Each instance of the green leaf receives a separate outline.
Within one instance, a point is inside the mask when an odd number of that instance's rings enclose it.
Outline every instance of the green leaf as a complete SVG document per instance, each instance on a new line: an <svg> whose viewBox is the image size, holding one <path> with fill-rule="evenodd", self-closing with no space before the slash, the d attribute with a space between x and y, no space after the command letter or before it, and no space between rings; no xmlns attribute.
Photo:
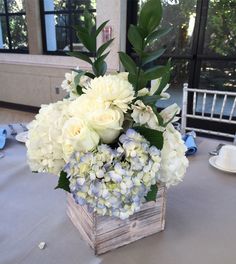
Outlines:
<svg viewBox="0 0 236 264"><path fill-rule="evenodd" d="M92 60L85 54L77 51L73 51L71 52L67 52L68 55L78 58L89 63L90 64L92 64Z"/></svg>
<svg viewBox="0 0 236 264"><path fill-rule="evenodd" d="M161 1L159 0L150 0L146 2L141 9L139 18L138 23L140 27L144 30L145 35L146 35L150 34L153 30L158 27L162 18L162 8Z"/></svg>
<svg viewBox="0 0 236 264"><path fill-rule="evenodd" d="M88 76L90 78L94 79L96 77L93 73L87 72L77 69L71 69L71 70L80 74L80 73L84 73L84 75Z"/></svg>
<svg viewBox="0 0 236 264"><path fill-rule="evenodd" d="M91 13L86 9L85 10L83 14L84 16L84 21L85 27L88 31L91 35L91 33L92 31L94 26L93 19L93 17Z"/></svg>
<svg viewBox="0 0 236 264"><path fill-rule="evenodd" d="M87 72L85 72L85 75L92 79L94 79L96 77L93 73Z"/></svg>
<svg viewBox="0 0 236 264"><path fill-rule="evenodd" d="M97 37L106 25L109 21L108 19L107 21L103 22L97 29L95 34L96 36Z"/></svg>
<svg viewBox="0 0 236 264"><path fill-rule="evenodd" d="M86 73L83 71L77 72L78 74L75 76L74 81L75 85L78 85L80 82L80 78Z"/></svg>
<svg viewBox="0 0 236 264"><path fill-rule="evenodd" d="M111 39L102 45L101 45L97 51L97 57L100 57L103 53L113 41L114 39L115 38Z"/></svg>
<svg viewBox="0 0 236 264"><path fill-rule="evenodd" d="M133 75L136 75L136 65L132 58L130 56L123 52L119 52L119 57L121 62L126 70Z"/></svg>
<svg viewBox="0 0 236 264"><path fill-rule="evenodd" d="M76 91L78 95L79 95L83 94L82 90L83 88L79 85L76 86Z"/></svg>
<svg viewBox="0 0 236 264"><path fill-rule="evenodd" d="M165 67L165 71L162 76L160 84L157 91L156 92L156 93L161 94L161 93L165 87L168 83L170 79L171 69L171 60L169 59L166 66Z"/></svg>
<svg viewBox="0 0 236 264"><path fill-rule="evenodd" d="M86 48L91 52L95 52L96 50L96 45L94 49L94 39L93 41L89 33L83 29L77 27L76 32L77 35L79 39Z"/></svg>
<svg viewBox="0 0 236 264"><path fill-rule="evenodd" d="M146 96L138 97L137 99L141 100L143 103L147 105L148 104L155 104L157 100L161 98L161 96L159 95L154 95L152 96Z"/></svg>
<svg viewBox="0 0 236 264"><path fill-rule="evenodd" d="M137 76L133 74L129 73L128 77L128 81L133 85L134 88L136 86L137 78Z"/></svg>
<svg viewBox="0 0 236 264"><path fill-rule="evenodd" d="M136 87L135 87L136 89L135 90L137 91L145 87L146 87L148 81L145 77L145 72L141 69L140 68L139 75L137 81Z"/></svg>
<svg viewBox="0 0 236 264"><path fill-rule="evenodd" d="M155 60L161 56L162 56L166 49L160 49L160 50L152 52L153 53L149 53L149 55L143 58L145 59L142 60L142 64L143 66L148 63L154 60Z"/></svg>
<svg viewBox="0 0 236 264"><path fill-rule="evenodd" d="M132 45L135 51L139 54L141 54L143 49L143 39L139 31L137 26L131 25L130 26L128 32L128 39L129 41Z"/></svg>
<svg viewBox="0 0 236 264"><path fill-rule="evenodd" d="M172 27L167 27L169 28L162 28L157 30L153 32L149 35L148 35L146 39L145 44L149 44L153 42L155 40L163 36L164 36L169 33L172 29Z"/></svg>
<svg viewBox="0 0 236 264"><path fill-rule="evenodd" d="M159 125L162 126L163 126L164 121L162 117L158 112L156 107L155 104L151 106L153 111L155 114L158 120Z"/></svg>
<svg viewBox="0 0 236 264"><path fill-rule="evenodd" d="M104 54L97 59L101 60L105 60L105 58L109 55L110 51L108 51L108 52Z"/></svg>
<svg viewBox="0 0 236 264"><path fill-rule="evenodd" d="M70 189L69 186L70 182L68 178L67 177L67 173L63 171L61 171L58 182L58 184L55 188L55 189L59 189L59 188L64 190L70 193Z"/></svg>
<svg viewBox="0 0 236 264"><path fill-rule="evenodd" d="M158 190L157 184L153 185L152 185L150 189L150 190L145 198L147 202L150 201L156 201L156 198Z"/></svg>
<svg viewBox="0 0 236 264"><path fill-rule="evenodd" d="M141 126L133 127L133 129L137 131L139 133L146 138L146 140L150 142L151 145L155 146L159 149L162 149L163 145L163 132L148 128Z"/></svg>
<svg viewBox="0 0 236 264"><path fill-rule="evenodd" d="M74 82L76 86L76 90L78 94L79 95L80 95L84 92L82 92L82 87L79 85L81 77L86 74L85 73L85 72L82 71L80 72L75 76L74 81Z"/></svg>
<svg viewBox="0 0 236 264"><path fill-rule="evenodd" d="M107 65L105 61L104 60L105 56L109 54L107 53L96 60L93 65L93 70L95 74L97 77L102 76L106 73L107 67Z"/></svg>
<svg viewBox="0 0 236 264"><path fill-rule="evenodd" d="M166 72L166 68L167 67L163 66L158 65L158 66L148 69L150 70L145 71L145 78L148 80L152 80L162 77L162 75Z"/></svg>

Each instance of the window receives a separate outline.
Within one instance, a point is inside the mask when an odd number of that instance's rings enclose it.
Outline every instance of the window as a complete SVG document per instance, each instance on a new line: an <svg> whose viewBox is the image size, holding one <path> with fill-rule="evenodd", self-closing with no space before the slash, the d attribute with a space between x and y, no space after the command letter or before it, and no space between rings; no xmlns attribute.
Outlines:
<svg viewBox="0 0 236 264"><path fill-rule="evenodd" d="M171 24L173 28L172 32L153 45L156 47L165 47L166 51L159 61L154 62L160 64L165 61L168 57L172 57L172 62L174 69L172 73L172 82L169 91L173 98L172 100L177 101L180 106L182 105L182 91L184 82L188 82L190 87L230 91L236 91L236 47L235 43L236 33L236 0L162 0L163 10L163 17L162 26L165 27ZM137 23L137 16L141 5L148 0L132 0L128 5L128 21L131 25ZM159 103L159 107L164 107L172 103L171 99L168 101L163 101ZM220 127L217 123L214 128L222 132L230 128ZM200 122L199 128L207 128L207 122ZM189 110L192 108L192 98L189 96L188 101ZM127 50L132 56L132 51L129 45L127 45ZM222 103L219 99L217 107L220 109ZM230 102L226 109L230 109ZM133 14L133 10L136 10L135 15ZM201 104L197 106L201 109ZM199 103L202 102L199 97Z"/></svg>
<svg viewBox="0 0 236 264"><path fill-rule="evenodd" d="M26 20L25 5L24 0L0 0L0 51L5 52L19 52L23 53L28 52L28 48Z"/></svg>
<svg viewBox="0 0 236 264"><path fill-rule="evenodd" d="M71 51L76 50L83 51L84 49L83 45L81 44L74 31L73 26L83 22L83 12L86 7L92 14L96 15L96 0L41 0L41 6L43 38L44 53L51 54L63 54L67 51Z"/></svg>

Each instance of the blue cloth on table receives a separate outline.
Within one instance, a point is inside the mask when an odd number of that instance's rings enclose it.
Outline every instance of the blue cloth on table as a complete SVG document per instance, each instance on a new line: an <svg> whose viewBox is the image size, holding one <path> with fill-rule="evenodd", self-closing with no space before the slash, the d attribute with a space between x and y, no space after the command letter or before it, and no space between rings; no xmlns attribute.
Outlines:
<svg viewBox="0 0 236 264"><path fill-rule="evenodd" d="M191 135L187 134L183 136L183 139L187 148L186 155L187 156L195 154L197 152L197 148L194 137Z"/></svg>
<svg viewBox="0 0 236 264"><path fill-rule="evenodd" d="M5 145L7 136L7 130L2 128L0 128L0 149L3 149Z"/></svg>

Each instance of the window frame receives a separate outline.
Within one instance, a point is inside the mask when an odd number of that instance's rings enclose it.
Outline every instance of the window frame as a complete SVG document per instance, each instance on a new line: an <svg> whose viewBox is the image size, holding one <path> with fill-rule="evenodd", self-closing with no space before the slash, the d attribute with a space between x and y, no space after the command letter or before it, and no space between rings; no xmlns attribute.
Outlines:
<svg viewBox="0 0 236 264"><path fill-rule="evenodd" d="M26 11L22 12L18 12L12 13L8 11L8 7L7 0L3 0L5 12L0 12L0 17L4 17L6 20L6 32L9 44L9 48L8 49L0 48L0 53L19 53L28 54L29 52L29 41L27 41L27 47L24 49L20 48L14 49L12 47L12 40L10 28L9 20L11 16L26 16ZM27 40L28 40L28 34L27 36Z"/></svg>
<svg viewBox="0 0 236 264"><path fill-rule="evenodd" d="M40 0L40 13L41 23L42 41L43 51L43 55L58 55L67 56L66 51L58 51L60 50L54 51L48 51L47 48L46 30L45 17L47 15L66 14L69 16L69 25L72 25L72 15L75 14L79 14L83 13L83 10L78 10L74 11L71 6L71 0L67 0L68 2L68 6L69 6L67 10L59 10L49 11L45 11L44 4L44 0ZM73 30L72 26L66 26L64 27L69 29L69 50L67 51L73 51L73 39L72 34ZM90 9L87 11L94 13L98 10L95 9Z"/></svg>
<svg viewBox="0 0 236 264"><path fill-rule="evenodd" d="M189 73L188 86L190 87L199 88L202 62L207 61L223 61L227 62L232 61L236 61L236 56L209 55L204 53L204 45L208 15L208 11L210 0L197 0L196 11L196 16L195 25L193 33L193 43L191 53L190 55L180 55L166 54L162 55L160 59L163 60L170 58L177 61L180 60L184 60L189 61ZM133 0L129 1L128 0L127 19L127 30L130 24L137 24L137 20L138 0ZM191 126L196 127L208 129L213 125L208 123L210 122L199 120L190 120ZM214 124L214 128L219 131L224 132L227 130L232 129L236 131L236 125L229 129L229 126L223 126L219 123ZM193 94L189 95L187 105L189 113L192 113L193 99ZM132 56L132 50L127 37L126 52Z"/></svg>

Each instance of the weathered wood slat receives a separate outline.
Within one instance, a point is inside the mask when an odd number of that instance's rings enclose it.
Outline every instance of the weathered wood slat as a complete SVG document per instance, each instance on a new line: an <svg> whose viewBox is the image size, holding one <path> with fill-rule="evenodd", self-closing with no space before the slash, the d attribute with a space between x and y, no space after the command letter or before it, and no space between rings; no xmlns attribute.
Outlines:
<svg viewBox="0 0 236 264"><path fill-rule="evenodd" d="M89 213L86 206L81 206L75 203L71 195L68 195L67 204L67 213L72 222L79 231L84 239L94 250L95 254L101 254L116 248L130 243L142 238L161 231L164 230L165 224L166 196L166 186L159 186L156 202L148 202L142 205L141 210L125 220L120 220L119 218L106 216L100 216L95 213Z"/></svg>

